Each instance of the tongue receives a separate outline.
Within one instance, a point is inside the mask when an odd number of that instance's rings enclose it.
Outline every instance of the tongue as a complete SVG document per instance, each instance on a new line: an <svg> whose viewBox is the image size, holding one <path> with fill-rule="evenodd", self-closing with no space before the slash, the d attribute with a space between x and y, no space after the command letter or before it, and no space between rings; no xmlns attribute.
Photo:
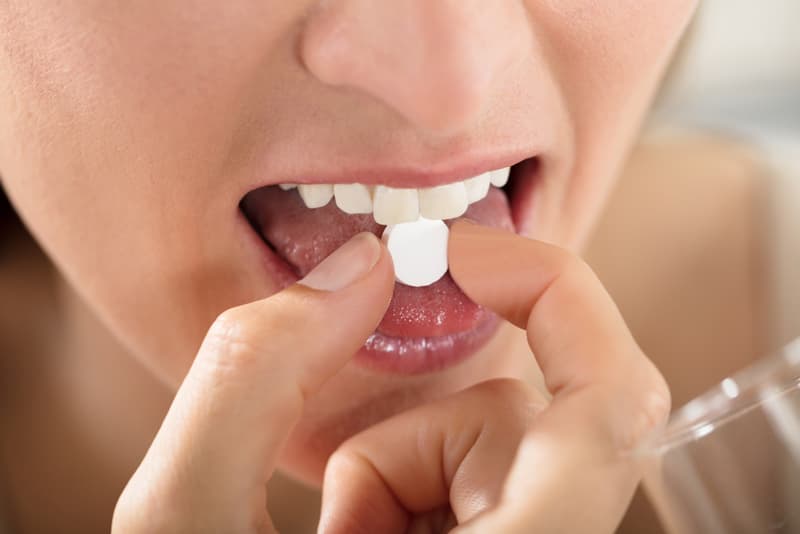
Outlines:
<svg viewBox="0 0 800 534"><path fill-rule="evenodd" d="M333 201L323 208L313 209L306 208L296 191L283 191L275 186L261 188L248 194L242 204L244 212L263 237L294 271L300 277L304 276L326 257L356 234L367 231L380 237L384 227L376 223L371 215L348 215L337 208ZM477 325L489 312L469 300L448 274L437 282L425 288L414 288L397 283L390 306L377 331L387 336L412 338L433 337L469 331ZM471 205L465 216L483 225L514 230L506 194L492 187L485 199Z"/></svg>

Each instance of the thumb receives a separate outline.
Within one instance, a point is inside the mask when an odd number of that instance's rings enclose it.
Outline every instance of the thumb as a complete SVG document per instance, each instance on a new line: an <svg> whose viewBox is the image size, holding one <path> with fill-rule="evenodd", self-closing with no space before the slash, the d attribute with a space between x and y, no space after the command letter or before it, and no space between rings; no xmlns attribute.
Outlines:
<svg viewBox="0 0 800 534"><path fill-rule="evenodd" d="M212 325L156 437L141 464L123 492L113 518L116 531L239 531L270 523L265 510L265 484L271 474L282 445L302 412L305 400L346 363L378 325L391 299L394 275L388 253L373 234L360 234L338 249L298 283L273 296L225 311Z"/></svg>

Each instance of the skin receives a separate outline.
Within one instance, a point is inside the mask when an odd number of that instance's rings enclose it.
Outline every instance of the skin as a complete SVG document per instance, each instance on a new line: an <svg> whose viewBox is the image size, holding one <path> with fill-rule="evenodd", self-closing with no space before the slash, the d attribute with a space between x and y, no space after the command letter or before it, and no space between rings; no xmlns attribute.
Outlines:
<svg viewBox="0 0 800 534"><path fill-rule="evenodd" d="M751 148L715 138L681 135L666 142L661 138L638 145L584 254L619 306L637 340L669 382L674 406L678 406L781 343L767 335L771 312L757 298L770 292L771 276L757 268L763 264L764 213L759 210L764 184L763 165ZM91 339L92 351L78 352L75 343L58 346L60 366L52 364L52 355L31 341L51 338L56 318L45 312L59 307L66 298L45 257L34 251L32 240L3 240L0 291L4 301L19 303L12 309L0 308L0 333L4 382L0 388L3 477L11 529L20 532L54 531L107 532L115 501L155 434L172 397L152 383L152 379L126 355L83 308L70 310L68 330L81 331L75 340ZM319 494L276 475L270 482L268 503L272 519L282 532L312 532L318 523ZM641 495L634 500L618 532L660 532L654 512ZM494 393L486 403L467 405L466 413L489 414L488 423L498 421L498 414L515 414L515 406ZM727 276L713 278L697 277L698 266ZM721 324L735 336L717 336ZM515 439L510 432L498 445L507 445ZM83 419L76 427L76 406ZM675 304L653 308L652 302ZM630 265L638 265L632 281ZM490 473L497 463L485 462ZM731 298L743 306L730 307ZM507 405L501 412L495 402ZM618 262L621 253L628 261Z"/></svg>
<svg viewBox="0 0 800 534"><path fill-rule="evenodd" d="M453 226L449 248L452 275L469 296L525 331L544 373L551 400L519 380L489 380L441 401L395 416L346 441L330 459L326 471L320 532L450 532L453 525L459 533L498 532L612 532L620 520L642 473L638 445L669 414L670 396L663 378L638 347L613 302L587 264L560 248L462 221ZM279 452L309 399L376 327L391 298L393 274L387 251L372 234L361 234L342 247L299 283L273 297L226 311L212 326L151 447L118 501L112 532L274 532L266 507L266 485L276 466ZM320 335L304 342L295 359L281 357L299 343L290 326L300 319L317 328ZM352 318L341 330L326 328L327 316L339 312ZM488 269L503 270L510 283L499 288L484 277ZM508 259L489 253L499 246L508 246ZM569 512L579 502L580 513Z"/></svg>
<svg viewBox="0 0 800 534"><path fill-rule="evenodd" d="M315 2L263 2L252 5L189 5L185 2L54 4L48 1L9 1L0 4L0 165L4 188L29 228L80 298L128 353L173 391L181 384L211 323L224 310L274 294L279 287L262 268L257 250L247 239L236 207L243 194L258 185L280 182L312 150L315 160L347 168L373 161L422 169L453 166L453 155L479 157L522 148L540 156L544 172L529 235L577 251L588 235L670 55L697 2L618 1L612 8L588 1L484 3L415 1L377 6L365 1L329 1L322 10ZM529 379L535 370L525 343L508 328L469 362L443 373L411 379L372 374L347 363L308 401L277 465L296 476L319 483L327 457L345 438L395 413L462 390L487 379L504 376Z"/></svg>

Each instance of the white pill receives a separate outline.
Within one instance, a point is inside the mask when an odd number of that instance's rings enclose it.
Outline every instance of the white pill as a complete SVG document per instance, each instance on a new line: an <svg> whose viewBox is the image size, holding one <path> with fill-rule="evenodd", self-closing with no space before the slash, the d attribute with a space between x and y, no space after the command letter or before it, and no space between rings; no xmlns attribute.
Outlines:
<svg viewBox="0 0 800 534"><path fill-rule="evenodd" d="M393 259L396 280L403 284L414 287L422 287L430 285L439 280L448 270L447 252L449 233L449 228L440 220L431 220L420 217L418 221L387 226L382 237Z"/></svg>

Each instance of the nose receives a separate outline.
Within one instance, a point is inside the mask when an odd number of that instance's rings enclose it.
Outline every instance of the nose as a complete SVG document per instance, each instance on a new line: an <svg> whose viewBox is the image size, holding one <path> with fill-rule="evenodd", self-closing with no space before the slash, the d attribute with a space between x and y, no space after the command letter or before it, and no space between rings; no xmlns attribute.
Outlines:
<svg viewBox="0 0 800 534"><path fill-rule="evenodd" d="M305 67L321 81L331 85L354 88L368 94L398 112L417 127L445 133L467 129L481 117L495 87L513 65L531 51L533 36L522 0L485 1L480 0L326 0L312 11L302 36L300 51Z"/></svg>

